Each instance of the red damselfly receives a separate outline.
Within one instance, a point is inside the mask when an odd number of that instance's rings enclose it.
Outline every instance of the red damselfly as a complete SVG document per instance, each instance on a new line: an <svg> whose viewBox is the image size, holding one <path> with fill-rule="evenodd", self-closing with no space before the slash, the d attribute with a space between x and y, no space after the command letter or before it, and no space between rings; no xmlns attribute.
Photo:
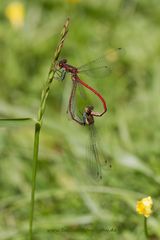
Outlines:
<svg viewBox="0 0 160 240"><path fill-rule="evenodd" d="M70 73L72 81L72 89L69 101L69 112L73 120L82 125L83 125L83 123L77 119L75 115L72 110L74 96L76 93L77 85L80 85L86 88L91 91L94 95L96 95L102 104L103 106L103 111L95 115L101 117L107 110L107 106L105 101L101 94L93 88L83 81L81 79L79 76L80 73L86 72L88 73L89 71L92 72L100 70L105 70L105 74L110 73L119 60L119 56L120 57L124 51L120 48L117 49L108 51L105 55L92 61L87 64L83 65L79 67L78 68L67 63L67 60L65 59L60 60L57 64L57 76L63 81L65 78L67 73Z"/></svg>

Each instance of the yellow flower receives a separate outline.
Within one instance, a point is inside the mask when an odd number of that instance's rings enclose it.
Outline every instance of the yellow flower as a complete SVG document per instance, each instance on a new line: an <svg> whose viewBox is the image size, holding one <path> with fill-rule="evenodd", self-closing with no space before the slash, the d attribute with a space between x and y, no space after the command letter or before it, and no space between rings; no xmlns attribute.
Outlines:
<svg viewBox="0 0 160 240"><path fill-rule="evenodd" d="M152 212L152 208L153 202L151 197L150 196L148 197L141 199L143 200L137 201L136 207L136 211L140 214L146 216L144 217L148 217L150 216Z"/></svg>
<svg viewBox="0 0 160 240"><path fill-rule="evenodd" d="M9 20L12 25L17 28L21 28L24 24L24 17L25 13L24 6L22 3L17 1L18 2L13 2L8 5L5 10L5 14L6 16Z"/></svg>

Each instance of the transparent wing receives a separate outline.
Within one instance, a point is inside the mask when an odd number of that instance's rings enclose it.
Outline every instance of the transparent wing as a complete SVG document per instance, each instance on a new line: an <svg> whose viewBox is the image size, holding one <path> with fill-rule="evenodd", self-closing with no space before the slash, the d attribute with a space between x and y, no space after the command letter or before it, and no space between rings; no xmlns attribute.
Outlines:
<svg viewBox="0 0 160 240"><path fill-rule="evenodd" d="M89 144L87 160L87 166L89 173L94 179L98 180L102 179L102 173L101 166L100 155L97 147L96 138L96 131L94 126L93 124L87 127L89 127Z"/></svg>
<svg viewBox="0 0 160 240"><path fill-rule="evenodd" d="M67 114L69 114L72 119L81 124L83 124L83 113L84 109L80 103L80 100L82 99L79 99L78 94L78 89L80 86L80 84L76 81L72 81L72 86L70 95L69 100L67 112ZM82 91L81 89L81 93L82 95Z"/></svg>
<svg viewBox="0 0 160 240"><path fill-rule="evenodd" d="M121 48L116 48L118 49L112 49L108 51L103 55L100 57L92 61L87 63L88 64L83 65L78 68L80 74L81 73L85 73L89 75L93 73L94 75L96 71L98 73L96 74L103 73L107 75L111 73L117 65L119 65L123 58L125 51L125 50Z"/></svg>
<svg viewBox="0 0 160 240"><path fill-rule="evenodd" d="M99 137L97 131L97 130L94 125L90 125L88 131L89 129L89 142L87 159L87 168L89 173L92 177L92 178L96 180L100 180L103 178L102 171L102 167L106 173L106 170L111 168L112 167L111 162L111 158L110 160L109 156L105 156L101 148L99 141Z"/></svg>

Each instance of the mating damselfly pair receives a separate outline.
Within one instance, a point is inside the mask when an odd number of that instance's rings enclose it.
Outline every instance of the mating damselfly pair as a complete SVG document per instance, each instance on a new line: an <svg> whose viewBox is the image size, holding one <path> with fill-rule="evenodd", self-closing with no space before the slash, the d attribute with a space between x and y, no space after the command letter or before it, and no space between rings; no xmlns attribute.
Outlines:
<svg viewBox="0 0 160 240"><path fill-rule="evenodd" d="M90 172L91 172L94 178L98 179L102 179L101 161L99 151L97 148L97 146L94 122L95 117L102 117L107 111L107 105L105 100L103 96L94 88L89 85L81 79L79 75L82 73L87 73L91 72L93 76L95 72L103 72L106 77L109 73L111 73L120 61L122 55L123 57L124 50L120 48L111 50L101 57L94 60L80 67L76 67L72 65L68 64L67 59L63 59L57 62L55 67L56 69L56 74L55 79L59 79L64 81L66 77L66 74L70 74L72 82L72 86L71 91L69 98L68 105L68 111L73 121L83 126L87 126L89 130L90 140L89 147L90 151L90 155L88 161L90 162L89 166L91 166ZM103 110L100 112L94 110L94 104L92 103L83 107L83 109L78 109L76 102L76 97L79 86L84 88L88 90L88 93L91 93L97 97L98 101L102 104ZM79 112L81 113L79 116Z"/></svg>

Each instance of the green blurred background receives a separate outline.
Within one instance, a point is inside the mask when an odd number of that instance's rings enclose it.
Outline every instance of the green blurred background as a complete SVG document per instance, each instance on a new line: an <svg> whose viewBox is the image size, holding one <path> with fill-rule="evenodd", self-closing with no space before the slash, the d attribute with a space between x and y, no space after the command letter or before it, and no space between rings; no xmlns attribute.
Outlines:
<svg viewBox="0 0 160 240"><path fill-rule="evenodd" d="M125 56L121 62L121 66L125 73L120 76L115 70L111 75L102 80L96 76L90 79L84 75L83 80L90 83L103 94L109 107L108 113L101 118L96 119L96 126L99 133L99 141L106 159L110 160L112 164L111 170L108 166L103 166L103 179L97 183L85 171L85 162L87 138L87 132L67 117L66 111L71 85L69 78L63 83L54 80L49 96L40 141L40 151L37 177L35 215L34 222L34 239L64 239L68 240L97 239L107 240L116 239L131 240L144 239L143 226L143 217L136 213L135 208L137 200L147 196L152 196L154 203L154 212L148 220L150 233L160 237L159 223L160 219L160 171L159 164L160 150L159 146L160 136L160 95L159 72L160 34L159 30L160 18L160 5L158 0L149 1L145 0L99 0L56 0L21 1L22 6L15 9L11 7L14 1L0 0L0 118L27 117L36 117L43 85L47 77L49 66L65 20L68 16L71 18L69 31L64 46L62 54L73 64L78 66L102 55L107 49L120 47L125 48ZM0 239L17 240L27 239L29 214L29 206L31 187L32 159L34 126L0 128Z"/></svg>

